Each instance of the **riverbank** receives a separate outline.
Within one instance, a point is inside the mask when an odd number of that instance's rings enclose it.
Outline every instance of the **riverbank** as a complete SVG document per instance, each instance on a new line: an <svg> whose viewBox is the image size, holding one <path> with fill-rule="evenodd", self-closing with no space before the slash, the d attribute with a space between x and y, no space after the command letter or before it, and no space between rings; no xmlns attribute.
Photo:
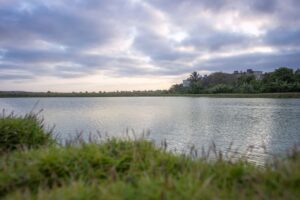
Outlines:
<svg viewBox="0 0 300 200"><path fill-rule="evenodd" d="M203 97L220 98L300 98L300 93L251 93L247 94L243 93L224 93L220 94L174 94L169 96L178 96L197 97Z"/></svg>
<svg viewBox="0 0 300 200"><path fill-rule="evenodd" d="M234 161L222 154L213 150L211 153L215 154L217 159L213 161L208 160L205 156L201 158L191 157L198 153L193 150L190 156L174 154L165 150L166 144L158 147L151 142L141 139L133 140L107 139L101 142L92 141L88 143L78 139L67 143L67 145L61 145L50 138L50 132L44 130L43 122L34 115L30 114L24 117L20 117L12 115L0 117L0 135L1 139L0 148L0 197L7 199L146 199L300 199L300 154L295 151L283 158L279 158L261 168L249 163L242 159Z"/></svg>
<svg viewBox="0 0 300 200"><path fill-rule="evenodd" d="M0 91L0 98L14 98L37 97L157 97L200 97L223 98L300 98L300 92L288 93L231 93L209 94L177 94L169 93L166 91L155 92L157 91L149 92L112 92L92 93L94 92L88 93L56 93L52 92L48 93L40 92L6 92Z"/></svg>

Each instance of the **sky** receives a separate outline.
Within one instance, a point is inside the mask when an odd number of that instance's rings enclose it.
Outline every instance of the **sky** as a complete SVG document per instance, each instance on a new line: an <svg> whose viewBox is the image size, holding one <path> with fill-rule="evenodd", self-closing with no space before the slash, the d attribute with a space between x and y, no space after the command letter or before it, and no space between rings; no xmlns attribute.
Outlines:
<svg viewBox="0 0 300 200"><path fill-rule="evenodd" d="M207 74L218 71L229 72L251 68L255 70L268 71L284 66L296 69L300 67L300 0L162 0L0 0L0 90L27 91L55 91L59 92L167 89L174 83L179 83L193 71L197 71L201 74Z"/></svg>

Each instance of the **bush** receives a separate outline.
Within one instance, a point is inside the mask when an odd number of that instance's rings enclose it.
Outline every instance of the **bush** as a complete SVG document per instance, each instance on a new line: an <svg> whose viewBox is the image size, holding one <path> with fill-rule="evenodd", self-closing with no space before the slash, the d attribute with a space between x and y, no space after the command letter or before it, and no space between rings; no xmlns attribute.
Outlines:
<svg viewBox="0 0 300 200"><path fill-rule="evenodd" d="M47 132L44 129L43 120L38 118L37 114L30 113L24 116L16 116L12 114L6 116L4 113L0 117L0 152L4 152L19 149L29 149L38 147L52 143L54 141L51 136L51 130Z"/></svg>
<svg viewBox="0 0 300 200"><path fill-rule="evenodd" d="M254 93L255 91L255 90L253 86L253 85L245 83L243 84L239 87L239 92L242 93Z"/></svg>
<svg viewBox="0 0 300 200"><path fill-rule="evenodd" d="M27 151L16 151L0 158L0 197L6 197L6 199L299 199L300 195L299 185L300 177L300 154L292 154L291 158L277 163L271 166L266 165L265 168L259 168L245 162L228 162L221 159L211 162L186 156L176 155L157 148L152 143L145 141L122 141L113 139L101 144L84 144L80 146L73 146L63 147L55 146Z"/></svg>
<svg viewBox="0 0 300 200"><path fill-rule="evenodd" d="M216 85L212 87L209 89L208 90L209 93L215 93L213 94L218 93L229 93L233 92L233 88L230 86L223 84L220 84Z"/></svg>

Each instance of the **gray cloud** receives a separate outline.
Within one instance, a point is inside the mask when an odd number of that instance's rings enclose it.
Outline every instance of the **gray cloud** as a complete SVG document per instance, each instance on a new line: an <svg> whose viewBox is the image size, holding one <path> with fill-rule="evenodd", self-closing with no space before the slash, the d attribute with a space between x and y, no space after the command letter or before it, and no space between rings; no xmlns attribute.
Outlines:
<svg viewBox="0 0 300 200"><path fill-rule="evenodd" d="M299 47L300 43L300 27L291 27L281 26L283 27L278 27L274 29L269 30L265 36L264 39L265 43L275 46L292 47Z"/></svg>
<svg viewBox="0 0 300 200"><path fill-rule="evenodd" d="M186 45L192 46L200 50L204 50L212 52L223 50L228 50L228 48L238 48L242 46L243 48L248 47L252 45L252 42L256 42L258 43L260 41L255 41L255 38L239 33L214 30L208 27L204 29L202 28L191 31L191 37L190 37L183 41L183 44Z"/></svg>
<svg viewBox="0 0 300 200"><path fill-rule="evenodd" d="M26 1L22 0L2 0L0 6L0 80L21 80L32 79L38 76L53 76L61 78L69 78L85 76L99 72L110 72L109 76L126 76L161 75L159 76L180 75L195 70L220 71L231 71L250 67L262 70L271 70L280 66L299 67L300 21L300 2L296 0L281 1L277 0L239 0L206 0L202 1L194 0L143 0L139 1L123 0L100 1L96 0L59 1L41 0ZM261 47L268 47L273 52L252 52ZM257 35L248 32L253 26L261 32ZM234 53L230 56L224 57L218 56L229 51ZM209 55L209 59L199 61L199 57ZM186 35L182 38L176 38L177 33ZM231 14L232 19L228 21L226 17ZM257 22L266 23L255 27ZM246 52L241 55L240 51Z"/></svg>
<svg viewBox="0 0 300 200"><path fill-rule="evenodd" d="M169 40L152 32L148 30L140 30L138 35L137 35L133 44L133 48L134 48L139 51L153 59L154 61L169 60L175 60L187 57L191 58L191 57L195 54L191 53L180 52L173 47L177 45L172 42L168 41Z"/></svg>
<svg viewBox="0 0 300 200"><path fill-rule="evenodd" d="M0 80L25 80L23 79L27 80L35 78L33 77L35 76L27 75L0 75Z"/></svg>
<svg viewBox="0 0 300 200"><path fill-rule="evenodd" d="M194 66L195 70L210 70L217 71L232 72L233 69L237 70L251 68L258 70L270 71L278 67L284 67L288 66L294 68L300 68L300 50L295 52L289 52L271 53L267 54L263 53L255 53L230 57L226 57L216 58L205 62L201 62Z"/></svg>
<svg viewBox="0 0 300 200"><path fill-rule="evenodd" d="M31 13L23 11L13 10L5 10L0 12L0 20L1 18L0 26L1 36L0 40L3 46L10 46L17 42L17 46L24 45L30 45L31 40L43 40L63 45L72 48L83 48L87 46L100 45L106 42L113 38L116 31L103 19L91 20L73 11L56 9L57 8L50 8L40 5L35 8Z"/></svg>

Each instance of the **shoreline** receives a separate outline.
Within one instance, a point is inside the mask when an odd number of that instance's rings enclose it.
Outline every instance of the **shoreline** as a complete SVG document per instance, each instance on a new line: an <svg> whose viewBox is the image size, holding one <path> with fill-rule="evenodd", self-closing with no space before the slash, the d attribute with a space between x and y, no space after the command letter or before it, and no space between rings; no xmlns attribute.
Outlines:
<svg viewBox="0 0 300 200"><path fill-rule="evenodd" d="M276 155L262 166L256 165L247 160L247 152L252 152L250 148L243 154L238 154L234 149L220 150L214 145L207 149L200 152L195 148L191 147L187 154L177 154L167 149L167 142L157 145L146 138L116 138L90 137L87 141L79 135L65 143L60 143L51 130L45 130L44 121L34 114L30 113L24 116L8 115L0 116L0 147L0 199L67 199L299 199L300 194L299 185L300 175L299 171L300 161L299 149L295 146L283 156Z"/></svg>
<svg viewBox="0 0 300 200"><path fill-rule="evenodd" d="M300 98L300 92L295 93L230 93L208 94L127 94L109 93L105 94L93 93L82 93L84 94L76 93L40 93L22 92L18 93L8 92L0 92L0 98L42 98L61 97L65 97L63 98L70 97L68 98L77 97L132 97L197 97L220 98Z"/></svg>

